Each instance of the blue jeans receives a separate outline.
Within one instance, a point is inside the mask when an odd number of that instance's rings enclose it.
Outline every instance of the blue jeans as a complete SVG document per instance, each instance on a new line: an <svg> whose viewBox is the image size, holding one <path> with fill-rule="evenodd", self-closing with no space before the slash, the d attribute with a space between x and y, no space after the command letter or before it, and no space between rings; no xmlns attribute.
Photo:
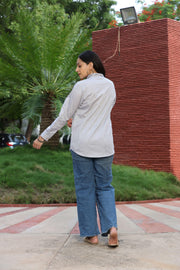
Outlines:
<svg viewBox="0 0 180 270"><path fill-rule="evenodd" d="M112 171L111 167L113 159L113 156L106 157L100 158L89 158L80 156L71 150L73 162L73 166L75 185L76 194L77 200L77 207L79 224L80 234L82 236L92 236L100 234L97 222L97 217L96 204L98 211L100 220L101 230L101 234L105 233L112 227L117 227L117 222L115 202L114 188L111 184L112 180Z"/></svg>

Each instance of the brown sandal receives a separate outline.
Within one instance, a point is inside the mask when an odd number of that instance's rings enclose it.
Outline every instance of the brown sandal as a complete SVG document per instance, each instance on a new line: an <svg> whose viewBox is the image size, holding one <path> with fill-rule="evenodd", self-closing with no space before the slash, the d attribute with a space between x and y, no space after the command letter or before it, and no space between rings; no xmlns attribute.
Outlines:
<svg viewBox="0 0 180 270"><path fill-rule="evenodd" d="M85 236L84 241L89 243L93 245L97 245L98 243L98 237L97 236L94 236L90 237L86 237Z"/></svg>
<svg viewBox="0 0 180 270"><path fill-rule="evenodd" d="M117 229L114 227L113 226L110 230L110 234L108 236L108 246L111 247L115 247L119 246L118 239Z"/></svg>

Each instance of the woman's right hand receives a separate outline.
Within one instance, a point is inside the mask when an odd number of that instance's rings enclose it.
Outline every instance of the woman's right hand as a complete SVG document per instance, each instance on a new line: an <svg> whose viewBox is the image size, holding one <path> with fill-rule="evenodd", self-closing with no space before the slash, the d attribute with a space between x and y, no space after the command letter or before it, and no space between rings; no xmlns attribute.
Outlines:
<svg viewBox="0 0 180 270"><path fill-rule="evenodd" d="M33 148L38 149L40 149L42 146L44 142L44 139L42 137L38 137L38 138L34 140L33 144Z"/></svg>

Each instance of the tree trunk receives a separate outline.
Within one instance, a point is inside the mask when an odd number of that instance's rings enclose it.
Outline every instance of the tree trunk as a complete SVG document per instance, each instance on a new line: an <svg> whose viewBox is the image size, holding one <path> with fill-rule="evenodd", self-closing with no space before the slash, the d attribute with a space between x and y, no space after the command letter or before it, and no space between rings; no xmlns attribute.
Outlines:
<svg viewBox="0 0 180 270"><path fill-rule="evenodd" d="M42 111L41 120L40 131L40 135L54 120L54 113L55 109L53 107L52 97L49 95L48 99L45 102L44 107ZM57 131L52 138L45 144L49 145L51 148L56 149L59 144L59 134Z"/></svg>
<svg viewBox="0 0 180 270"><path fill-rule="evenodd" d="M29 120L26 132L25 136L27 139L29 143L30 141L33 129L33 121L34 120L30 119Z"/></svg>

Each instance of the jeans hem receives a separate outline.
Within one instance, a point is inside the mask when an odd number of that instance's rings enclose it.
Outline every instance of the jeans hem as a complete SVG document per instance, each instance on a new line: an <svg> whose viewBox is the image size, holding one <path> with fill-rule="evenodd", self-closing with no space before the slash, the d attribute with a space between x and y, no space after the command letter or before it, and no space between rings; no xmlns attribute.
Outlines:
<svg viewBox="0 0 180 270"><path fill-rule="evenodd" d="M99 233L95 234L80 234L80 237L91 237L96 236L101 234Z"/></svg>

